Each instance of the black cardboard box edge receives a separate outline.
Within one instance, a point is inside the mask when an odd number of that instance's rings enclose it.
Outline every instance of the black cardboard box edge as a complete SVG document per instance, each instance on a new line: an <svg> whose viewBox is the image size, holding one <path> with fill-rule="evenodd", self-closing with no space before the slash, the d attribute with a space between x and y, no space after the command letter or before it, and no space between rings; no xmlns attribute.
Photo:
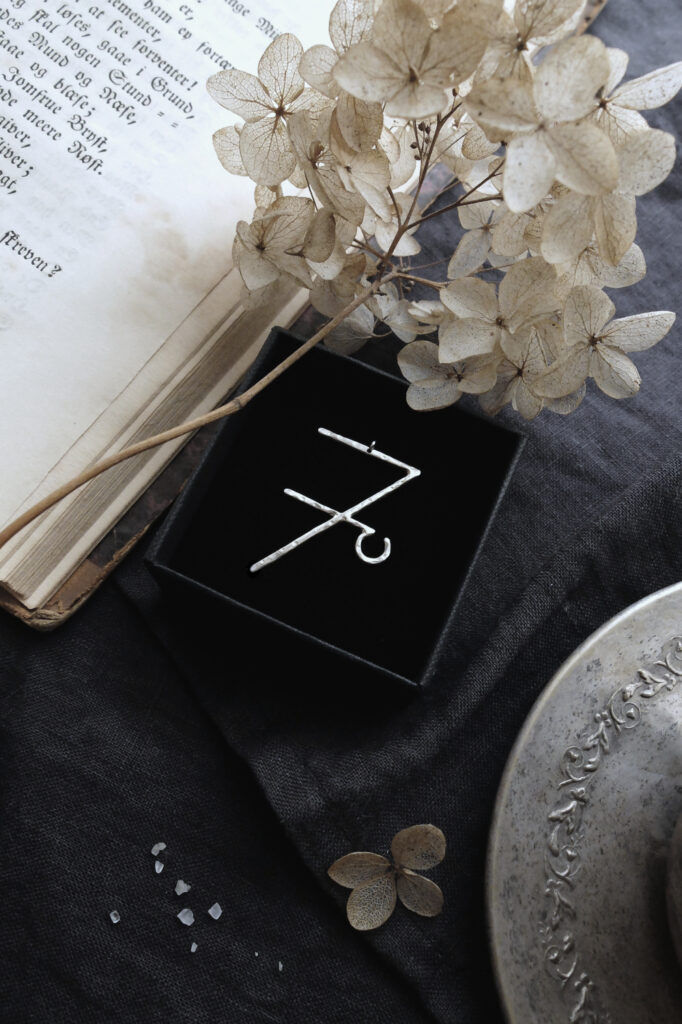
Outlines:
<svg viewBox="0 0 682 1024"><path fill-rule="evenodd" d="M507 428L498 428L516 437L516 448L478 541L474 554L452 604L445 615L434 646L419 679L411 679L271 617L257 609L250 608L233 599L174 569L170 564L186 523L204 496L234 438L231 417L223 425L159 529L146 554L145 562L159 584L168 609L185 635L185 642L195 642L203 648L215 641L215 656L227 659L239 673L256 679L264 673L293 672L301 682L312 682L321 675L331 684L347 680L350 671L360 687L378 678L393 684L397 682L413 690L420 685L426 685L437 668L438 656L446 634L454 628L458 608L464 596L479 556L523 449L525 436ZM286 339L288 350L293 351L303 340L275 327L236 393L241 394L262 377L274 346ZM221 642L229 622L230 636L240 636L239 649ZM367 371L404 386L403 382L380 369L367 366ZM345 361L350 358L320 347L326 358Z"/></svg>

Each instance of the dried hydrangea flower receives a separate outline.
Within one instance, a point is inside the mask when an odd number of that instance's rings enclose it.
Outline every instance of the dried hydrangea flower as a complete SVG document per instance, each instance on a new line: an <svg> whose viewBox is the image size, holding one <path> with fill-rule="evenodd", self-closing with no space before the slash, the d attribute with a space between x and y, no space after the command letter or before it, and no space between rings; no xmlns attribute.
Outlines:
<svg viewBox="0 0 682 1024"><path fill-rule="evenodd" d="M451 363L473 356L490 355L498 348L505 336L550 317L561 305L556 293L556 275L551 267L538 257L515 264L500 284L499 297L493 284L472 277L455 281L440 292L442 302L456 317L442 324L439 330L440 362Z"/></svg>
<svg viewBox="0 0 682 1024"><path fill-rule="evenodd" d="M492 196L490 201L476 202L469 206L462 207L458 212L460 222L465 232L454 251L447 268L448 279L462 278L481 269L490 256L493 243L493 230L505 212L505 206ZM479 199L483 196L473 193L471 199Z"/></svg>
<svg viewBox="0 0 682 1024"><path fill-rule="evenodd" d="M222 165L257 182L253 219L239 222L232 256L248 290L245 306L255 309L283 279L309 289L312 306L330 320L314 337L345 353L355 352L367 338L383 337L382 324L405 344L398 363L409 384L406 401L415 409L437 409L457 401L463 392L478 394L490 414L506 404L528 419L545 408L564 413L579 405L589 375L611 396L632 395L640 380L622 349L599 338L587 347L572 336L572 294L581 288L623 288L641 279L647 266L636 244L636 198L658 185L670 172L676 151L673 136L650 128L641 113L671 100L682 84L682 61L624 82L628 55L580 32L594 12L578 0L337 0L329 19L329 40L304 52L295 36L281 36L264 52L256 76L230 70L211 77L210 94L244 121L215 133L214 144ZM455 208L464 234L456 230L439 263L448 268L438 281L416 276L422 223ZM649 347L650 330L644 320L635 322L641 338L627 340L628 352ZM413 301L413 283L435 289L439 302ZM438 330L438 345L418 337ZM453 200L431 206L448 189Z"/></svg>
<svg viewBox="0 0 682 1024"><path fill-rule="evenodd" d="M405 907L422 916L433 917L441 912L443 905L443 894L437 884L417 873L438 865L445 856L446 842L442 831L429 823L406 828L395 835L391 845L392 861L378 854L366 852L350 853L333 863L328 870L329 876L337 883L352 890L347 902L347 914L350 925L359 930L370 930L381 926L392 915L398 897Z"/></svg>
<svg viewBox="0 0 682 1024"><path fill-rule="evenodd" d="M537 327L531 326L514 335L506 335L501 344L504 356L497 366L497 381L494 387L480 398L484 410L493 415L508 403L526 420L533 420L545 406L556 412L565 414L577 408L585 394L584 384L575 389L573 393L561 398L549 399L538 389L547 366L545 353L546 349Z"/></svg>
<svg viewBox="0 0 682 1024"><path fill-rule="evenodd" d="M610 67L609 77L602 91L595 99L594 110L591 117L599 127L609 135L614 145L618 145L631 135L648 128L648 124L638 111L646 109L654 109L669 102L682 87L682 61L663 67L619 86L626 72L629 59L628 54L621 50L608 47L607 51Z"/></svg>
<svg viewBox="0 0 682 1024"><path fill-rule="evenodd" d="M581 16L585 0L553 0L549 3L545 0L518 0L510 12L504 10L492 30L492 39L483 62L482 72L487 76L494 74L500 77L530 77L532 73L531 58L538 49L557 41L570 31L576 19Z"/></svg>
<svg viewBox="0 0 682 1024"><path fill-rule="evenodd" d="M398 355L398 364L401 371L410 384L407 394L408 405L416 411L425 411L445 408L457 402L464 393L483 394L495 385L497 358L488 356L474 357L449 364L440 361L438 345L426 340L417 340L405 346Z"/></svg>
<svg viewBox="0 0 682 1024"><path fill-rule="evenodd" d="M617 289L630 286L641 280L646 275L646 263L642 250L635 243L631 246L617 265L612 266L602 259L596 243L592 242L576 256L567 262L556 265L558 280L556 288L558 294L566 298L573 288L582 285L591 285L603 288Z"/></svg>
<svg viewBox="0 0 682 1024"><path fill-rule="evenodd" d="M288 178L295 169L296 159L286 129L286 119L299 110L323 105L321 95L313 90L305 90L305 84L298 72L298 65L303 49L298 39L290 34L281 34L268 46L258 65L258 77L236 70L224 70L209 78L208 91L214 99L230 111L244 118L245 124L239 135L239 148L244 167L251 178L259 184L276 185Z"/></svg>
<svg viewBox="0 0 682 1024"><path fill-rule="evenodd" d="M520 213L535 206L548 193L556 178L579 194L598 195L611 192L618 184L618 161L610 139L594 124L586 121L576 124L593 111L594 97L608 80L610 68L605 45L592 36L563 41L545 58L533 80L492 78L476 87L466 102L466 110L487 132L491 130L500 138L509 137L503 180L503 193L508 209Z"/></svg>
<svg viewBox="0 0 682 1024"><path fill-rule="evenodd" d="M675 319L675 314L667 311L651 312L614 320L615 305L600 289L590 286L581 286L574 289L568 297L564 310L564 335L566 350L549 368L538 383L538 392L548 397L558 398L572 393L584 384L586 378L592 377L602 391L614 398L620 399L634 394L639 390L640 378L637 369L626 353L642 351L654 345L668 333Z"/></svg>
<svg viewBox="0 0 682 1024"><path fill-rule="evenodd" d="M572 259L594 240L602 259L613 266L618 265L634 241L637 229L636 212L636 197L652 190L666 178L673 166L676 154L675 139L668 133L646 127L643 131L627 137L616 148L619 165L619 177L617 187L608 195L591 197L569 192L560 197L544 217L542 228L541 253L546 262L559 263Z"/></svg>

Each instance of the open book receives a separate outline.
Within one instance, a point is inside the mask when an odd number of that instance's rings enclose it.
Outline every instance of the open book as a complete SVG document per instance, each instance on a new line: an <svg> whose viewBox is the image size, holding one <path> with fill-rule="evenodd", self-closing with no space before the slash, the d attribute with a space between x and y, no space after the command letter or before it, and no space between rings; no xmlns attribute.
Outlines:
<svg viewBox="0 0 682 1024"><path fill-rule="evenodd" d="M255 73L261 52L280 31L295 32L306 47L325 38L331 0L295 5L276 0L112 0L33 3L28 0L11 0L0 25L0 494L0 523L4 523L103 456L214 407L239 380L274 322L287 326L303 305L303 293L284 289L269 308L244 311L240 276L230 266L236 220L252 215L252 182L226 174L216 158L210 136L231 118L205 94L205 80L215 71L233 66ZM53 508L0 551L0 584L17 610L39 622L40 611L185 442L185 438L121 463Z"/></svg>

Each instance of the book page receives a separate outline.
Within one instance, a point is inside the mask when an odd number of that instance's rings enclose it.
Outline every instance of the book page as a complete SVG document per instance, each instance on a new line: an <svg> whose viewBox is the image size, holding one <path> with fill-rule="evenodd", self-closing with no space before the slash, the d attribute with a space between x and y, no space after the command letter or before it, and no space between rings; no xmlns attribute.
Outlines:
<svg viewBox="0 0 682 1024"><path fill-rule="evenodd" d="M255 73L261 52L280 31L293 31L306 47L325 40L331 1L299 6L275 0L98 0L0 0L0 421L1 521L5 521L230 268L233 231L239 217L249 217L253 206L253 183L225 173L213 151L212 132L236 119L208 98L204 81L216 71L234 66Z"/></svg>

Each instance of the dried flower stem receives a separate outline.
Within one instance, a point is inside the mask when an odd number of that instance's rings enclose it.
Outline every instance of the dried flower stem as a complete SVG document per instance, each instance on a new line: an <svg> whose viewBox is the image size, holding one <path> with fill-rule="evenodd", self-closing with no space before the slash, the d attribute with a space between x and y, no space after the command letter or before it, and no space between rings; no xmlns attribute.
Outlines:
<svg viewBox="0 0 682 1024"><path fill-rule="evenodd" d="M401 280L407 280L413 283L424 285L438 291L447 286L443 283L424 278L408 273L398 273L394 276Z"/></svg>
<svg viewBox="0 0 682 1024"><path fill-rule="evenodd" d="M337 327L356 309L380 289L382 285L398 276L396 271L391 270L377 277L374 282L337 315L262 378L240 395L211 411L177 426L138 442L100 461L49 494L14 520L0 532L0 548L43 513L82 486L109 469L130 458L182 436L193 432L204 426L227 417L242 409Z"/></svg>
<svg viewBox="0 0 682 1024"><path fill-rule="evenodd" d="M454 202L437 210L433 211L425 216L420 217L418 224L422 224L431 219L442 214L466 205L473 205L480 202L489 202L494 196L485 196L467 201L469 196L475 193L478 189L501 173L502 161L500 166L475 186L467 191ZM413 227L415 225L408 225Z"/></svg>

